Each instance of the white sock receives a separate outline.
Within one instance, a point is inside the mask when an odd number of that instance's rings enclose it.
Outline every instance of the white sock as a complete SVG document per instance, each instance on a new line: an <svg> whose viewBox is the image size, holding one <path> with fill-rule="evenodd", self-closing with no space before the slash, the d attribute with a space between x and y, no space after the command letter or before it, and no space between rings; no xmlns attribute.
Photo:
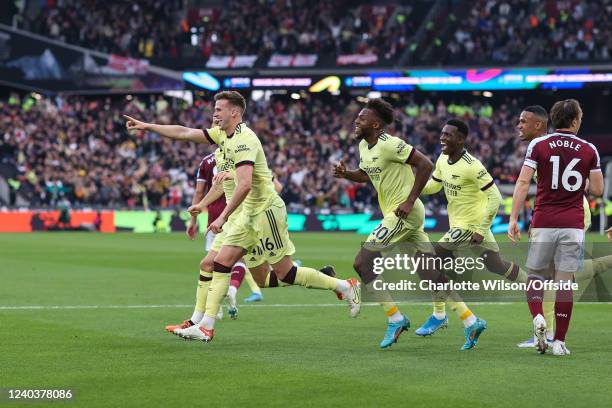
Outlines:
<svg viewBox="0 0 612 408"><path fill-rule="evenodd" d="M433 314L436 319L441 320L445 319L446 315L446 313L444 312L434 312Z"/></svg>
<svg viewBox="0 0 612 408"><path fill-rule="evenodd" d="M210 330L214 329L214 324L216 319L214 317L210 317L206 315L204 315L199 325L203 327L208 330Z"/></svg>
<svg viewBox="0 0 612 408"><path fill-rule="evenodd" d="M477 319L476 315L474 315L473 313L465 319L463 320L463 324L465 328L469 327L475 323Z"/></svg>
<svg viewBox="0 0 612 408"><path fill-rule="evenodd" d="M397 310L394 314L388 317L388 321L391 323L398 323L402 321L403 319L403 315Z"/></svg>
<svg viewBox="0 0 612 408"><path fill-rule="evenodd" d="M201 311L194 310L194 311L191 318L190 319L194 324L198 324L202 319L204 315L204 312L199 312Z"/></svg>
<svg viewBox="0 0 612 408"><path fill-rule="evenodd" d="M230 285L228 289L228 291L227 295L231 297L236 297L237 291L238 290L235 286L231 285Z"/></svg>

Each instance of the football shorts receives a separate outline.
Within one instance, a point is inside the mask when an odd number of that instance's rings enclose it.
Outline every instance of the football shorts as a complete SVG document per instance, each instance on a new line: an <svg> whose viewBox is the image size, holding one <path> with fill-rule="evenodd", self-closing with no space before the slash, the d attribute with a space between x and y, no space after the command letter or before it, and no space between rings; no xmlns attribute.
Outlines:
<svg viewBox="0 0 612 408"><path fill-rule="evenodd" d="M468 229L458 227L454 227L449 230L438 242L439 245L445 249L452 251L460 251L469 250L477 254L480 254L486 251L499 252L499 247L491 231L489 230L484 234L482 243L476 245L470 243L474 232Z"/></svg>
<svg viewBox="0 0 612 408"><path fill-rule="evenodd" d="M264 211L254 215L242 213L232 222L227 231L223 241L223 245L237 246L247 250L246 260L248 264L256 266L266 261L271 264L279 262L283 257L295 254L295 249L288 232L288 220L285 202L278 196L273 199L270 206Z"/></svg>
<svg viewBox="0 0 612 408"><path fill-rule="evenodd" d="M530 233L528 254L527 256L526 267L534 271L546 269L554 262L555 270L563 272L575 273L583 269L584 249L584 230L573 228L532 228Z"/></svg>
<svg viewBox="0 0 612 408"><path fill-rule="evenodd" d="M370 234L366 240L364 247L365 249L379 251L383 253L394 252L414 252L433 253L433 247L430 242L428 235L424 231L424 207L421 201L418 199L410 213L405 219L398 218L394 213L387 214ZM403 244L409 244L406 248Z"/></svg>

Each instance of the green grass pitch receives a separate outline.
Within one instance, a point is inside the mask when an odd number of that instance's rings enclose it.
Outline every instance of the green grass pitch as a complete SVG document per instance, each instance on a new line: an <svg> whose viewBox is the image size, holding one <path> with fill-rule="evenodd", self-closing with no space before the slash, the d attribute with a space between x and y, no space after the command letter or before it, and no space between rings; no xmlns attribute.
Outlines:
<svg viewBox="0 0 612 408"><path fill-rule="evenodd" d="M410 304L401 307L411 318L413 327L389 351L377 349L386 324L380 307L364 306L358 319L349 319L347 310L331 293L294 287L264 290L265 301L257 306L241 307L238 321L223 320L217 324L215 341L209 344L183 340L163 331L163 325L180 322L191 314L199 261L203 253L203 241L190 242L181 234L137 234L35 233L31 234L0 234L0 387L25 388L71 388L76 395L69 407L186 406L241 406L290 407L350 406L481 407L559 406L586 407L611 406L610 381L612 377L612 304L576 304L567 343L573 354L566 358L537 355L534 350L520 350L514 345L530 336L530 317L526 304L476 304L471 309L488 321L489 327L474 350L461 352L462 326L453 314L448 329L429 338L416 337L413 330L430 314L430 305ZM294 233L297 257L310 267L333 263L342 277L352 276L352 259L363 237L353 234ZM27 309L22 306L56 306L56 308ZM248 296L248 288L241 288L239 299Z"/></svg>

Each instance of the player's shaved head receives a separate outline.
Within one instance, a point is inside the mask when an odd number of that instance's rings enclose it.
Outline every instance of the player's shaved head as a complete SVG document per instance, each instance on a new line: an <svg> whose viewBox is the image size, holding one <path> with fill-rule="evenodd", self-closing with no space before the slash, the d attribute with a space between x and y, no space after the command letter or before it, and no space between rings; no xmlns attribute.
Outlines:
<svg viewBox="0 0 612 408"><path fill-rule="evenodd" d="M540 105L532 105L524 108L523 111L532 113L536 118L540 120L546 124L548 121L548 113L545 108Z"/></svg>
<svg viewBox="0 0 612 408"><path fill-rule="evenodd" d="M548 127L548 114L545 108L539 105L532 105L524 108L521 113L516 128L519 134L519 138L523 141L529 141L535 138L546 134Z"/></svg>
<svg viewBox="0 0 612 408"><path fill-rule="evenodd" d="M393 123L394 119L394 111L392 105L388 102L381 98L372 98L374 99L369 99L364 108L373 111L383 124L387 126Z"/></svg>

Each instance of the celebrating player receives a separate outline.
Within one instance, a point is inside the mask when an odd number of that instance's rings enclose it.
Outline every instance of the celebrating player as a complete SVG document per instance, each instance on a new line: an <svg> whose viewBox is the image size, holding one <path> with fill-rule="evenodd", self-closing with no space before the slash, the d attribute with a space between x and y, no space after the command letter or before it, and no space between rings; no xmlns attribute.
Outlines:
<svg viewBox="0 0 612 408"><path fill-rule="evenodd" d="M503 276L512 281L526 282L527 274L515 264L501 259L499 248L490 229L492 222L498 211L502 197L492 177L484 167L480 161L466 151L465 143L469 130L467 123L451 118L442 129L440 140L442 147L442 153L436 162L432 177L423 190L422 195L436 194L444 187L445 196L448 202L448 213L450 229L434 246L437 255L445 258L452 257L454 251L470 247L481 255L485 265L489 271ZM415 333L422 336L430 335L442 327L446 327L448 320L445 310L445 302L434 302L434 313ZM474 324L479 320L484 330L486 323L468 311L457 310L466 328Z"/></svg>
<svg viewBox="0 0 612 408"><path fill-rule="evenodd" d="M200 324L188 328L187 336L207 342L213 340L215 319L221 301L228 290L231 266L250 251L260 250L264 256L260 265L250 269L255 278L263 280L267 274L265 259L269 262L278 278L285 283L340 292L349 305L351 316L356 317L360 308L360 284L355 280L340 280L326 275L312 268L295 266L291 258L295 250L288 236L286 207L284 203L274 190L271 173L261 143L253 131L241 121L246 108L246 100L236 91L225 91L215 94L214 119L218 125L210 129L197 129L174 125L161 125L142 122L129 117L127 123L128 129L148 130L172 139L217 145L234 176L236 186L231 199L219 217L208 228L217 233L225 232L222 244L213 262L213 268L206 272L212 275L204 316Z"/></svg>
<svg viewBox="0 0 612 408"><path fill-rule="evenodd" d="M554 279L558 286L555 301L555 329L552 350L554 355L570 355L565 343L573 306L573 292L571 286L575 273L581 268L584 239L584 220L583 197L588 179L591 194L601 195L603 191L603 177L600 167L599 154L594 146L576 136L581 124L583 112L577 100L569 99L555 103L551 110L552 125L556 128L554 133L533 139L528 146L526 157L514 190L508 235L513 242L520 240L520 230L518 224L518 216L523 207L532 178L537 170L537 189L529 239L530 243L526 266L530 271L527 293L528 306L533 317L534 334L537 340L536 350L543 354L548 346L546 340L547 323L543 315L543 286L536 281L544 282L546 278L551 278L549 265L554 261Z"/></svg>
<svg viewBox="0 0 612 408"><path fill-rule="evenodd" d="M355 138L359 140L360 168L356 170L348 170L342 161L334 169L334 176L357 182L366 182L371 181L378 193L379 204L383 215L383 220L371 233L355 259L354 268L370 291L374 292L373 285L376 278L372 271L373 262L376 257L380 257L386 246L400 242L411 242L416 248L416 256L428 257L433 253L433 249L423 228L425 214L423 205L418 197L430 176L433 166L430 160L411 146L400 139L386 133L385 128L393 122L393 109L390 104L382 99L371 99L360 112L355 122ZM380 348L387 348L397 341L402 332L411 326L407 317L403 315L388 293L381 291L376 291L388 318L387 329L380 344ZM474 322L466 332L466 342L462 349L473 348L486 324L474 318ZM422 279L437 280L440 276L437 271L423 268L417 272ZM462 308L465 316L472 315L463 302L459 301L457 307ZM415 176L411 166L417 170ZM371 249L380 247L380 251Z"/></svg>
<svg viewBox="0 0 612 408"><path fill-rule="evenodd" d="M204 157L199 166L196 176L196 187L192 201L192 205L199 205L203 208L207 208L209 225L219 216L225 207L226 203L221 182L213 185L213 179L219 170L223 172L223 164L220 159L218 167L215 156L221 157L218 147L214 152ZM165 327L166 331L173 333L178 329L184 329L200 322L204 315L206 299L210 279L205 276L205 269L210 260L203 258L200 264L200 275L196 295L196 304L191 318L178 325L170 325ZM254 295L258 294L262 300L261 291L251 275L244 262L238 261L232 269L232 277L227 295L229 302L228 313L233 320L237 317L236 292L245 278ZM193 240L197 233L197 215L192 215L186 230L189 239ZM209 230L205 236L205 248L207 252L211 251L216 234ZM222 318L222 309L220 308L217 318ZM214 254L210 255L214 260Z"/></svg>

